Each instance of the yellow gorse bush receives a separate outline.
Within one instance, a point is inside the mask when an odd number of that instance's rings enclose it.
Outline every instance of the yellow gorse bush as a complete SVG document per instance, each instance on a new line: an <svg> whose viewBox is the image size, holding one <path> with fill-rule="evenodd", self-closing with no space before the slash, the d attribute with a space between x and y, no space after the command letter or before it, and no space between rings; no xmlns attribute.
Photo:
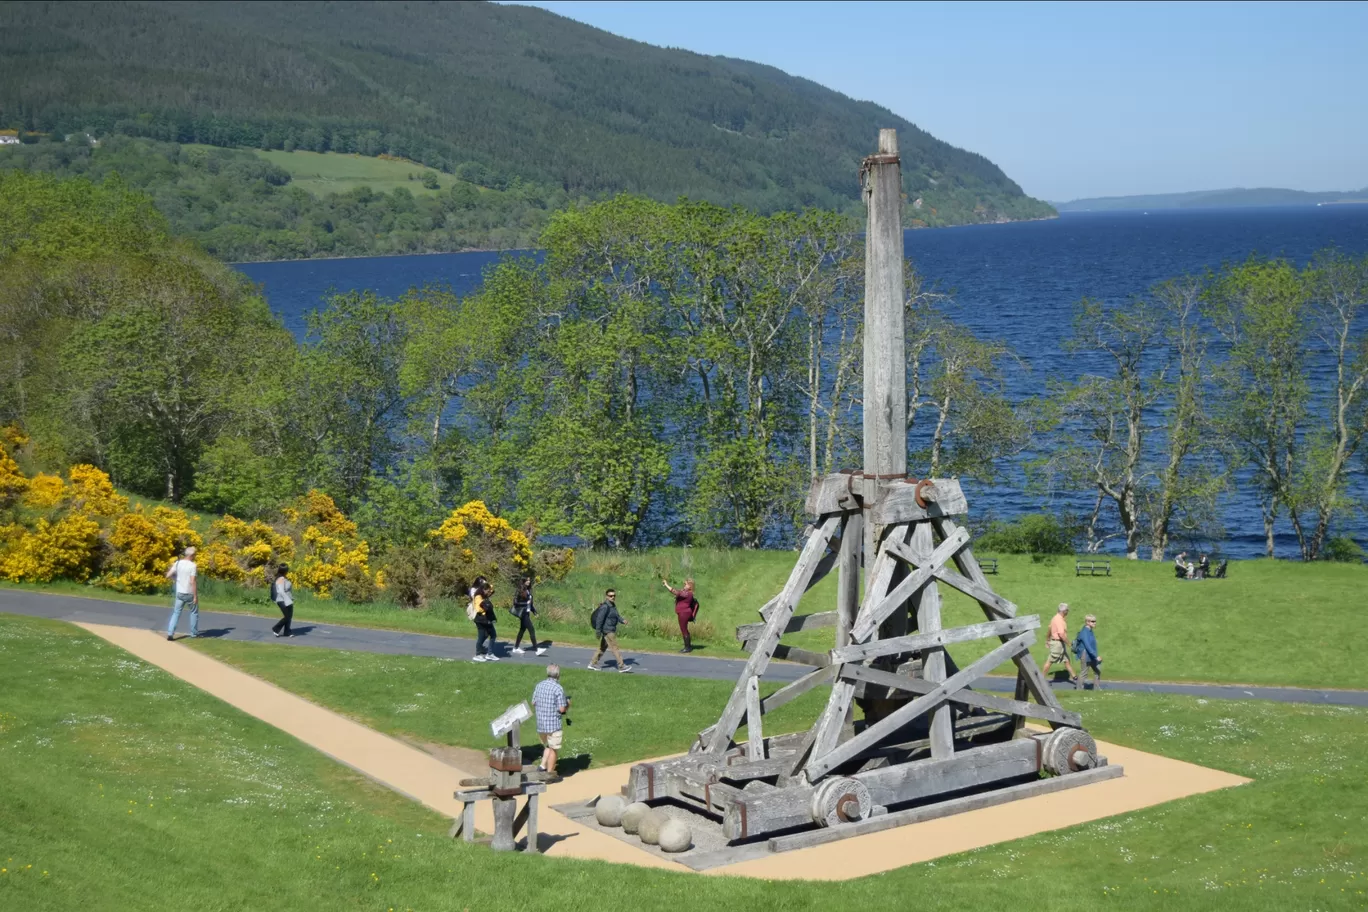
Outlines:
<svg viewBox="0 0 1368 912"><path fill-rule="evenodd" d="M22 503L27 507L42 510L48 510L60 506L66 498L68 492L66 484L59 475L40 473L33 476L28 482L28 489L24 494Z"/></svg>
<svg viewBox="0 0 1368 912"><path fill-rule="evenodd" d="M128 498L118 494L106 472L85 463L72 466L68 472L70 487L69 498L74 510L101 517L117 517L128 509Z"/></svg>
<svg viewBox="0 0 1368 912"><path fill-rule="evenodd" d="M6 506L12 503L28 491L30 483L5 447L0 446L0 506Z"/></svg>
<svg viewBox="0 0 1368 912"><path fill-rule="evenodd" d="M513 527L505 520L492 514L482 501L471 501L453 511L439 527L429 533L437 544L452 547L460 546L465 543L472 530L480 532L486 540L494 544L506 546L511 552L509 556L518 569L525 570L530 566L532 559L532 547L528 535ZM475 560L474 550L468 547L462 549L462 556L469 560Z"/></svg>
<svg viewBox="0 0 1368 912"><path fill-rule="evenodd" d="M0 542L5 543L0 555L0 578L15 582L49 582L55 579L87 580L97 570L100 554L100 526L95 520L82 513L71 513L51 523L46 519L38 519L32 531L16 524L0 527Z"/></svg>
<svg viewBox="0 0 1368 912"><path fill-rule="evenodd" d="M375 579L369 565L369 544L357 536L357 524L345 516L329 495L314 489L281 512L287 521L301 529L296 550L298 564L292 569L297 584L313 591L321 598L330 598L339 587L346 585L349 598L369 592L373 594Z"/></svg>
<svg viewBox="0 0 1368 912"><path fill-rule="evenodd" d="M222 544L223 552L215 551L212 563L213 569L209 569L209 554L205 558L206 571L210 576L241 582L251 581L265 583L265 573L254 573L261 568L293 559L296 551L295 540L265 522L244 520L228 515L212 524L211 529L218 538L211 548Z"/></svg>
<svg viewBox="0 0 1368 912"><path fill-rule="evenodd" d="M190 525L190 519L184 511L162 506L154 507L149 513L140 505L118 517L108 538L114 552L108 566L110 571L100 581L101 585L121 591L139 593L153 592L163 587L167 569L186 547L202 545L202 538Z"/></svg>

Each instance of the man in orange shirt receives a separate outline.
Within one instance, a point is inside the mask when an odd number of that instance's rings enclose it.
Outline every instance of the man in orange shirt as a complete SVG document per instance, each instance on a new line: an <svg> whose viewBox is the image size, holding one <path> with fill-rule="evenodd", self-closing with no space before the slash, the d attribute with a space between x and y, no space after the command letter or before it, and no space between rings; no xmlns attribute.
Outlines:
<svg viewBox="0 0 1368 912"><path fill-rule="evenodd" d="M1077 679L1068 657L1068 640L1067 617L1070 606L1066 603L1061 603L1058 607L1057 613L1052 619L1049 625L1047 640L1048 655L1042 673L1047 679L1052 665L1057 662L1064 662L1071 682L1077 684Z"/></svg>

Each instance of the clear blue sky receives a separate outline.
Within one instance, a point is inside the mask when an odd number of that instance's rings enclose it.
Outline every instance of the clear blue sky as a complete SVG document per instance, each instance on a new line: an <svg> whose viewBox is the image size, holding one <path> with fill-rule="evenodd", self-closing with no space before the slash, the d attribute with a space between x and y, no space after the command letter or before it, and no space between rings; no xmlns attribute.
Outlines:
<svg viewBox="0 0 1368 912"><path fill-rule="evenodd" d="M1265 186L1311 190L1356 189L1368 186L1368 3L1084 4L741 2L567 2L530 3L626 37L654 44L763 62L850 95L879 103L943 140L988 156L1033 196L1058 201L1090 196Z"/></svg>

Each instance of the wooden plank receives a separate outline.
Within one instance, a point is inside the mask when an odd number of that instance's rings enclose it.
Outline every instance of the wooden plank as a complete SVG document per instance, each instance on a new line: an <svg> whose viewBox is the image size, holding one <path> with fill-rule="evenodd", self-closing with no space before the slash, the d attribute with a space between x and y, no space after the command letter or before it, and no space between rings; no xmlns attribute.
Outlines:
<svg viewBox="0 0 1368 912"><path fill-rule="evenodd" d="M1014 699L1004 698L973 690L963 689L948 696L948 702L999 712L1041 719L1072 727L1081 727L1081 717L1078 713ZM931 692L937 685L903 675L857 665L846 665L839 670L843 679L861 681L902 690L919 695Z"/></svg>
<svg viewBox="0 0 1368 912"><path fill-rule="evenodd" d="M970 536L963 530L957 530L932 552L927 562L893 588L870 609L867 603L851 632L852 643L864 643L873 637L881 623L933 578L935 570L951 559L961 549L967 545Z"/></svg>
<svg viewBox="0 0 1368 912"><path fill-rule="evenodd" d="M820 528L810 535L781 594L781 601L769 618L766 631L761 637L731 695L712 734L707 751L718 755L728 747L745 711L745 690L747 682L751 677L762 676L769 663L781 635L830 540L840 526L840 516L830 516L825 519Z"/></svg>
<svg viewBox="0 0 1368 912"><path fill-rule="evenodd" d="M836 626L838 617L838 613L834 611L795 616L791 618L782 632L784 634ZM743 642L756 639L761 635L767 627L767 623L754 623L736 627L736 639Z"/></svg>
<svg viewBox="0 0 1368 912"><path fill-rule="evenodd" d="M1106 766L1067 775L1044 779L875 817L833 828L824 828L769 839L766 844L772 852L781 852L804 848L944 817L1036 796L1088 785L1124 776L1124 769L1118 766Z"/></svg>
<svg viewBox="0 0 1368 912"><path fill-rule="evenodd" d="M827 576L836 563L839 557L838 549L825 554L819 561L815 570L808 580L803 589L804 594ZM768 620L772 612L784 596L782 591L759 609L759 614L764 621ZM808 534L816 534L829 517L823 516L818 526Z"/></svg>
<svg viewBox="0 0 1368 912"><path fill-rule="evenodd" d="M813 788L805 786L792 787L759 793L741 793L723 815L723 835L730 842L813 823L811 805Z"/></svg>
<svg viewBox="0 0 1368 912"><path fill-rule="evenodd" d="M863 549L863 515L857 511L844 517L839 550L835 646L844 646L849 644L849 632L858 612L860 601L860 580Z"/></svg>
<svg viewBox="0 0 1368 912"><path fill-rule="evenodd" d="M954 753L954 741L951 708L947 703L932 711L929 735L933 760L951 757ZM942 629L940 596L937 584L933 580L922 589L916 605L917 630L927 633L937 633ZM929 683L939 684L947 680L944 646L932 646L923 651L922 677ZM932 526L928 523L919 523L914 528L913 543L920 552L932 552L933 538Z"/></svg>
<svg viewBox="0 0 1368 912"><path fill-rule="evenodd" d="M879 741L901 728L915 718L944 702L948 695L970 685L1002 662L1029 648L1034 639L1034 631L1027 631L1001 645L930 691L896 710L859 734L823 755L814 754L805 769L808 781L814 782L834 768L876 746Z"/></svg>
<svg viewBox="0 0 1368 912"><path fill-rule="evenodd" d="M987 622L955 628L947 628L931 633L919 633L887 640L876 640L868 643L849 646L831 651L831 661L836 664L861 661L885 655L894 655L963 642L971 642L994 636L1010 636L1038 628L1040 623L1038 616L1028 615L1020 617Z"/></svg>
<svg viewBox="0 0 1368 912"><path fill-rule="evenodd" d="M753 762L765 759L762 720L763 716L759 692L759 676L753 676L747 681L746 692L746 721L748 733L746 745L748 760Z"/></svg>
<svg viewBox="0 0 1368 912"><path fill-rule="evenodd" d="M539 852L538 838L539 834L538 803L538 796L534 794L527 797L530 809L528 821L527 851L535 854Z"/></svg>
<svg viewBox="0 0 1368 912"><path fill-rule="evenodd" d="M783 687L761 700L761 713L768 713L805 694L816 687L834 680L836 669L832 666L827 666L810 672Z"/></svg>
<svg viewBox="0 0 1368 912"><path fill-rule="evenodd" d="M1019 611L1016 605L994 592L985 577L980 581L964 576L942 566L935 574L936 578L950 585L977 601L989 616L1012 617ZM911 545L896 545L891 549L897 557L916 567L926 563L928 549L922 550L915 542ZM971 551L968 559L973 560ZM970 550L966 548L961 555ZM956 564L960 563L958 554Z"/></svg>
<svg viewBox="0 0 1368 912"><path fill-rule="evenodd" d="M957 480L949 479L931 479L935 489L935 500L927 500L927 506L923 508L916 503L916 485L907 481L881 482L873 504L869 512L871 522L880 525L923 521L967 513L968 509L967 501Z"/></svg>
<svg viewBox="0 0 1368 912"><path fill-rule="evenodd" d="M904 328L905 294L905 241L901 223L902 185L896 130L880 129L877 150L884 160L869 165L863 190L867 209L863 353L863 471L875 475L903 475L906 471L907 435L906 412L906 358Z"/></svg>
<svg viewBox="0 0 1368 912"><path fill-rule="evenodd" d="M774 648L773 659L785 660L820 668L828 667L831 663L829 653L819 653L781 643Z"/></svg>
<svg viewBox="0 0 1368 912"><path fill-rule="evenodd" d="M922 760L856 773L851 777L869 787L873 804L888 806L929 799L987 785L1007 779L1016 779L1039 775L1038 745L1032 739L1018 739L1008 742L969 749L947 757Z"/></svg>

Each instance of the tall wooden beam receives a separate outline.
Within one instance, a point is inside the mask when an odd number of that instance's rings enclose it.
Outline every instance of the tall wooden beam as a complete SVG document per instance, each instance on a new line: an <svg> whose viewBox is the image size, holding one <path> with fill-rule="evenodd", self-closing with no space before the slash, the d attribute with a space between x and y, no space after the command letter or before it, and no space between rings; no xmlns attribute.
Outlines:
<svg viewBox="0 0 1368 912"><path fill-rule="evenodd" d="M947 703L934 710L931 716L930 737L932 758L937 760L949 758L954 752L953 722L950 707ZM940 593L934 579L922 589L917 599L916 615L918 632L932 634L942 630ZM943 646L933 646L922 652L922 676L928 683L941 684L946 680L946 656ZM914 527L912 544L921 552L933 552L934 539L930 523L922 522Z"/></svg>
<svg viewBox="0 0 1368 912"><path fill-rule="evenodd" d="M845 514L841 535L838 568L835 646L839 647L848 645L850 641L850 632L860 605L860 594L862 551L864 543L863 516L860 512Z"/></svg>

